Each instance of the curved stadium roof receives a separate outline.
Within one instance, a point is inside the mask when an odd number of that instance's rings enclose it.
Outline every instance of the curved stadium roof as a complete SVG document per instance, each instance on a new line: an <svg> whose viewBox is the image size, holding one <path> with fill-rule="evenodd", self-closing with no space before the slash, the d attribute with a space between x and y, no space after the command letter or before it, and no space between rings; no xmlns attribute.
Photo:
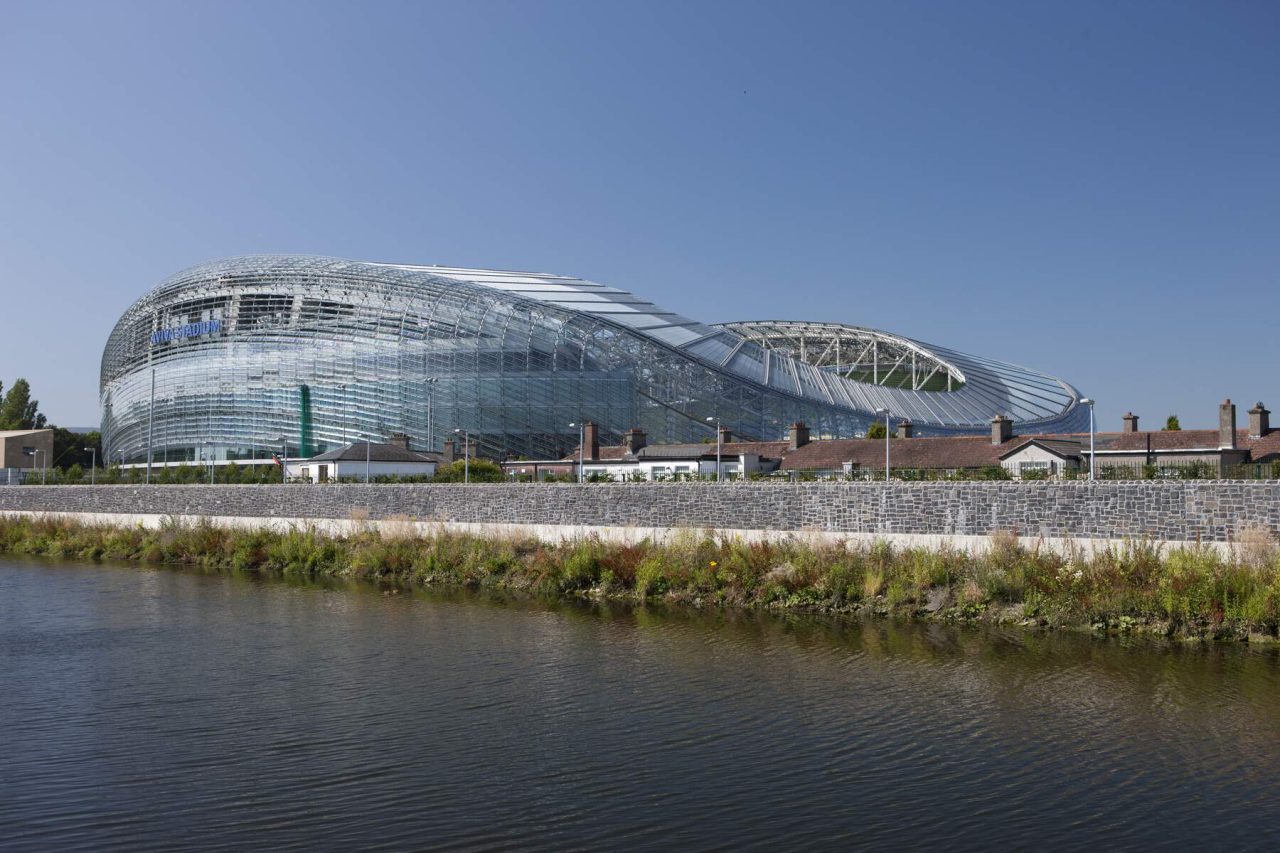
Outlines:
<svg viewBox="0 0 1280 853"><path fill-rule="evenodd" d="M707 419L719 418L740 437L778 439L791 421L806 421L817 435L850 436L863 433L881 408L916 425L918 435L986 432L995 413L1010 415L1021 433L1073 431L1088 422L1078 394L1069 384L1038 372L872 329L834 323L771 320L710 326L667 310L631 292L578 278L540 273L364 262L300 255L258 255L210 261L172 276L125 311L104 349L101 382L104 438L114 459L137 461L160 451L166 459L263 459L272 447L310 455L362 437L406 432L420 449L434 449L457 428L475 436L486 455L515 454L546 458L576 444L574 423L592 419L610 441L632 426L648 431L651 442L696 441L708 434Z"/></svg>
<svg viewBox="0 0 1280 853"><path fill-rule="evenodd" d="M738 376L778 391L870 413L887 408L891 417L945 430L984 431L997 413L1011 417L1023 432L1060 431L1064 423L1078 421L1080 394L1067 382L1014 364L967 354L875 329L836 323L768 320L705 325L665 309L630 292L577 278L538 273L523 273L430 266L385 265L418 270L492 288L591 315L622 326Z"/></svg>

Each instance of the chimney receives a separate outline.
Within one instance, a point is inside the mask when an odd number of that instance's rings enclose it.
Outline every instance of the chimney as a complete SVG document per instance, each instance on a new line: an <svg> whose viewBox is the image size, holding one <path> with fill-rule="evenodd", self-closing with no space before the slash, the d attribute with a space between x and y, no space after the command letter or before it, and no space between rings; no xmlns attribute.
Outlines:
<svg viewBox="0 0 1280 853"><path fill-rule="evenodd" d="M623 442L627 453L634 455L647 445L647 437L645 432L637 428L632 428L623 433Z"/></svg>
<svg viewBox="0 0 1280 853"><path fill-rule="evenodd" d="M584 424L583 431L586 459L590 461L598 461L600 457L599 446L598 426L592 422L588 422Z"/></svg>
<svg viewBox="0 0 1280 853"><path fill-rule="evenodd" d="M456 457L455 440L451 438L443 442L441 454L444 464L450 464L454 462Z"/></svg>
<svg viewBox="0 0 1280 853"><path fill-rule="evenodd" d="M896 437L900 439L905 439L912 438L913 434L913 424L908 420L903 420L898 424Z"/></svg>
<svg viewBox="0 0 1280 853"><path fill-rule="evenodd" d="M400 432L392 434L387 442L394 446L407 450L409 449L410 438L407 434Z"/></svg>
<svg viewBox="0 0 1280 853"><path fill-rule="evenodd" d="M1012 420L1005 416L998 414L991 421L992 426L991 439L993 445L999 445L1009 440L1012 436L1012 428L1013 424Z"/></svg>
<svg viewBox="0 0 1280 853"><path fill-rule="evenodd" d="M1228 397L1219 407L1219 449L1234 449L1236 445L1236 407Z"/></svg>
<svg viewBox="0 0 1280 853"><path fill-rule="evenodd" d="M720 425L719 430L719 439L722 444L726 444L732 442L732 434L729 428Z"/></svg>
<svg viewBox="0 0 1280 853"><path fill-rule="evenodd" d="M1134 433L1138 432L1138 416L1128 411L1122 418L1123 422L1122 433Z"/></svg>
<svg viewBox="0 0 1280 853"><path fill-rule="evenodd" d="M789 450L795 450L808 444L809 442L809 430L805 424L801 422L796 422L791 425L789 433Z"/></svg>
<svg viewBox="0 0 1280 853"><path fill-rule="evenodd" d="M1248 411L1249 417L1249 429L1248 433L1250 438L1259 438L1265 436L1270 432L1269 421L1269 412L1260 400L1255 406Z"/></svg>

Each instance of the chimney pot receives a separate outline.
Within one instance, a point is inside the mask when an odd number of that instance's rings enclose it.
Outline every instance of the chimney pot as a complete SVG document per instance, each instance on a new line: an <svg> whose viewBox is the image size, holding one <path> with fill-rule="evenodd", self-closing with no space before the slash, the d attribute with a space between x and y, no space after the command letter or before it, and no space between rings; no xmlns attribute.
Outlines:
<svg viewBox="0 0 1280 853"><path fill-rule="evenodd" d="M723 443L728 443L732 441L732 434L729 428L722 425L719 429L719 440Z"/></svg>
<svg viewBox="0 0 1280 853"><path fill-rule="evenodd" d="M1002 414L998 414L991 421L992 427L991 440L993 445L1000 445L1012 438L1013 421Z"/></svg>
<svg viewBox="0 0 1280 853"><path fill-rule="evenodd" d="M1236 445L1236 408L1229 398L1221 404L1219 412L1219 448L1224 449L1234 449Z"/></svg>
<svg viewBox="0 0 1280 853"><path fill-rule="evenodd" d="M444 464L450 464L454 462L456 457L456 447L454 439L450 438L445 440L442 445L442 451L441 453Z"/></svg>
<svg viewBox="0 0 1280 853"><path fill-rule="evenodd" d="M1138 416L1128 411L1122 418L1123 422L1122 433L1134 433L1138 432Z"/></svg>
<svg viewBox="0 0 1280 853"><path fill-rule="evenodd" d="M1259 438L1265 436L1270 432L1269 421L1269 412L1260 400L1255 406L1248 411L1249 417L1249 438Z"/></svg>
<svg viewBox="0 0 1280 853"><path fill-rule="evenodd" d="M634 455L647 445L647 436L645 432L637 428L633 428L628 430L624 433L623 440L626 452Z"/></svg>
<svg viewBox="0 0 1280 853"><path fill-rule="evenodd" d="M391 435L388 441L389 444L407 450L409 449L410 437L404 433L399 432Z"/></svg>
<svg viewBox="0 0 1280 853"><path fill-rule="evenodd" d="M897 438L904 439L913 438L913 424L908 420L903 420L898 424L897 431Z"/></svg>
<svg viewBox="0 0 1280 853"><path fill-rule="evenodd" d="M796 422L791 425L789 435L789 450L795 450L809 443L809 430L803 422Z"/></svg>

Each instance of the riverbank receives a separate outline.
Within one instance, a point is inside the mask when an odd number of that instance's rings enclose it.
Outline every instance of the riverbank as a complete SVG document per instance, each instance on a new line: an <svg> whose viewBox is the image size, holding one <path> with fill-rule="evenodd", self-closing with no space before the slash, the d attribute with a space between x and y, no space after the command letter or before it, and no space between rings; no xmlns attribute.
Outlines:
<svg viewBox="0 0 1280 853"><path fill-rule="evenodd" d="M668 542L612 543L593 538L551 544L531 537L477 537L442 531L425 537L414 523L387 523L346 536L326 535L314 529L235 530L204 523L169 523L157 529L90 525L60 518L0 517L0 552L94 561L114 560L317 577L364 579L392 585L444 585L494 588L560 596L669 602L694 606L808 611L1018 624L1031 628L1077 628L1120 633L1138 632L1185 638L1275 641L1280 624L1280 551L1269 535L1247 537L1228 553L1205 547L1160 548L1138 542L1087 554L1062 554L1008 534L996 534L980 554L951 548L896 548L888 544L814 543L791 537L752 542L691 531Z"/></svg>

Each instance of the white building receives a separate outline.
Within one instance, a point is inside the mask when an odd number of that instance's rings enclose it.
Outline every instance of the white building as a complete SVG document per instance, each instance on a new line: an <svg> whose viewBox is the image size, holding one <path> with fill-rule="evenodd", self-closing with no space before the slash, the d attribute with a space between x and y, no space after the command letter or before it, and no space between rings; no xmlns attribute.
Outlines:
<svg viewBox="0 0 1280 853"><path fill-rule="evenodd" d="M337 480L362 480L391 476L434 476L440 463L439 454L409 450L407 436L396 436L388 443L355 442L338 449L304 460L289 460L287 477L313 483L322 483Z"/></svg>
<svg viewBox="0 0 1280 853"><path fill-rule="evenodd" d="M1085 447L1080 440L1033 437L999 456L1000 463L1014 479L1058 478L1070 472L1078 472L1081 468L1081 462Z"/></svg>
<svg viewBox="0 0 1280 853"><path fill-rule="evenodd" d="M637 480L654 481L702 478L714 480L717 470L717 457L715 445L670 445L643 448L638 454L612 460L585 460L583 467L587 479L594 474L606 475L615 480ZM777 468L775 463L762 467L760 455L753 453L726 453L722 451L718 461L722 479L737 479L743 476Z"/></svg>

